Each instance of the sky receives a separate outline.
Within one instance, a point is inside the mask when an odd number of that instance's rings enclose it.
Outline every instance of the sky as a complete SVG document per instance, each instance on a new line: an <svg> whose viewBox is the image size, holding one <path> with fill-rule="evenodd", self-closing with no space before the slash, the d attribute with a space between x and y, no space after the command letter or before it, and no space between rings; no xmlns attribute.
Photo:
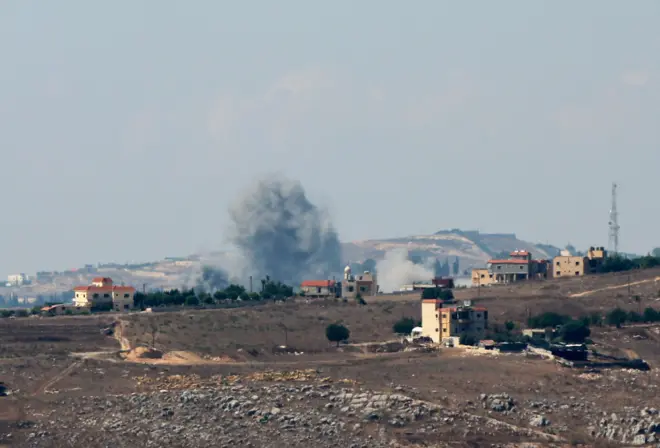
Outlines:
<svg viewBox="0 0 660 448"><path fill-rule="evenodd" d="M620 250L642 253L660 245L660 207L655 195L660 155L660 2L655 0L615 1L602 0L562 1L523 0L458 2L437 0L285 1L159 0L96 2L85 0L4 0L0 17L0 188L5 202L0 239L0 274L78 267L86 263L144 261L225 247L229 204L253 181L276 171L301 182L312 200L329 211L342 241L424 234L448 228L514 233L528 241L577 246L607 245L611 182L619 182Z"/></svg>

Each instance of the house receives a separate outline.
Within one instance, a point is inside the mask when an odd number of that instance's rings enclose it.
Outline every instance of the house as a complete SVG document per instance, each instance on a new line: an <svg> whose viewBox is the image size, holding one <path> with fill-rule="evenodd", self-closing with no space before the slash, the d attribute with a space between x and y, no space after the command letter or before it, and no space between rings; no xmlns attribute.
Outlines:
<svg viewBox="0 0 660 448"><path fill-rule="evenodd" d="M436 299L422 299L422 336L431 338L435 343L439 343L448 338L459 337L463 334L468 334L472 335L479 340L483 339L487 328L488 320L488 312L486 308L480 307L472 307L468 302L462 306L443 308L443 301Z"/></svg>
<svg viewBox="0 0 660 448"><path fill-rule="evenodd" d="M487 286L495 283L494 278L494 274L490 273L488 269L484 268L477 268L472 270L472 286Z"/></svg>
<svg viewBox="0 0 660 448"><path fill-rule="evenodd" d="M493 275L493 281L496 283L509 283L536 278L547 278L548 264L547 260L532 260L530 252L517 250L510 253L510 259L497 259L489 260L487 266L488 273Z"/></svg>
<svg viewBox="0 0 660 448"><path fill-rule="evenodd" d="M108 308L117 311L127 311L133 308L134 304L135 288L130 286L120 286L114 285L112 279L107 277L98 277L93 279L91 285L85 286L79 286L74 288L74 296L73 301L76 307L81 308L92 308L97 307Z"/></svg>
<svg viewBox="0 0 660 448"><path fill-rule="evenodd" d="M375 296L378 292L378 288L376 275L366 270L362 275L355 276L352 274L350 266L346 266L344 273L344 278L341 284L341 296L345 298L355 298L359 294L364 297L367 296Z"/></svg>
<svg viewBox="0 0 660 448"><path fill-rule="evenodd" d="M581 276L596 272L603 264L607 257L607 251L602 247L590 247L586 256L580 255L573 255L569 252L565 250L561 251L560 255L553 259L552 276L559 277Z"/></svg>
<svg viewBox="0 0 660 448"><path fill-rule="evenodd" d="M321 298L334 298L338 296L337 283L333 280L307 280L302 282L300 288L306 297Z"/></svg>

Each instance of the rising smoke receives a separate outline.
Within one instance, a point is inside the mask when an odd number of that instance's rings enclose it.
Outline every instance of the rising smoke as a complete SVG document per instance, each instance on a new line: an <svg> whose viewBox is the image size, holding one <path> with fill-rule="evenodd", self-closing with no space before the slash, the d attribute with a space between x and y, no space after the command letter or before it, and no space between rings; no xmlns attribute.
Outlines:
<svg viewBox="0 0 660 448"><path fill-rule="evenodd" d="M249 274L258 278L268 275L273 279L290 284L297 284L304 279L325 279L341 271L341 249L338 236L331 224L326 213L309 201L300 183L280 176L271 176L255 183L230 209L231 227L231 240L240 251L248 266Z"/></svg>
<svg viewBox="0 0 660 448"><path fill-rule="evenodd" d="M397 291L402 285L420 281L429 282L434 276L433 264L416 264L408 258L408 251L404 249L397 249L386 253L384 259L377 263L378 282L381 290L386 293Z"/></svg>

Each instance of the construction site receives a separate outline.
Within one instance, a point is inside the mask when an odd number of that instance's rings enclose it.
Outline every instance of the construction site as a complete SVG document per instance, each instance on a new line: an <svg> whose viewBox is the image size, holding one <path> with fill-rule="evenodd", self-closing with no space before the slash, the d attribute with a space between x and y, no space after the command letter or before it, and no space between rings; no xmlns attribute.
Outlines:
<svg viewBox="0 0 660 448"><path fill-rule="evenodd" d="M543 446L638 446L659 444L660 420L656 396L660 381L660 325L592 326L589 357L600 356L601 367L587 366L526 350L510 352L472 347L408 343L392 332L392 325L403 317L422 319L421 295L417 294L375 297L365 305L339 300L295 301L229 309L16 319L0 320L0 382L0 446L52 447L69 446L105 446L110 439L117 446L406 446L519 446L522 442ZM489 310L489 326L511 321L525 329L527 316L556 310L574 317L605 312L617 306L629 310L660 306L660 269L628 273L512 284L482 289L456 289L456 299ZM324 330L328 324L339 322L351 331L347 340L337 345L329 343ZM635 360L643 361L649 369L635 369Z"/></svg>

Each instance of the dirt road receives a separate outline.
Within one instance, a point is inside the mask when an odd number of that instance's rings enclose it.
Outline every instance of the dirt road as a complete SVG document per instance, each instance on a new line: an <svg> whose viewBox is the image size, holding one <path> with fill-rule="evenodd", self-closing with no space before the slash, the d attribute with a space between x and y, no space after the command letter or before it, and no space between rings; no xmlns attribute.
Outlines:
<svg viewBox="0 0 660 448"><path fill-rule="evenodd" d="M652 282L656 282L660 281L660 276L654 278L628 283L626 283L619 285L610 286L602 288L586 291L579 293L575 293L568 296L574 298L583 297L591 295L600 292L610 290L625 288L629 286L633 286Z"/></svg>

